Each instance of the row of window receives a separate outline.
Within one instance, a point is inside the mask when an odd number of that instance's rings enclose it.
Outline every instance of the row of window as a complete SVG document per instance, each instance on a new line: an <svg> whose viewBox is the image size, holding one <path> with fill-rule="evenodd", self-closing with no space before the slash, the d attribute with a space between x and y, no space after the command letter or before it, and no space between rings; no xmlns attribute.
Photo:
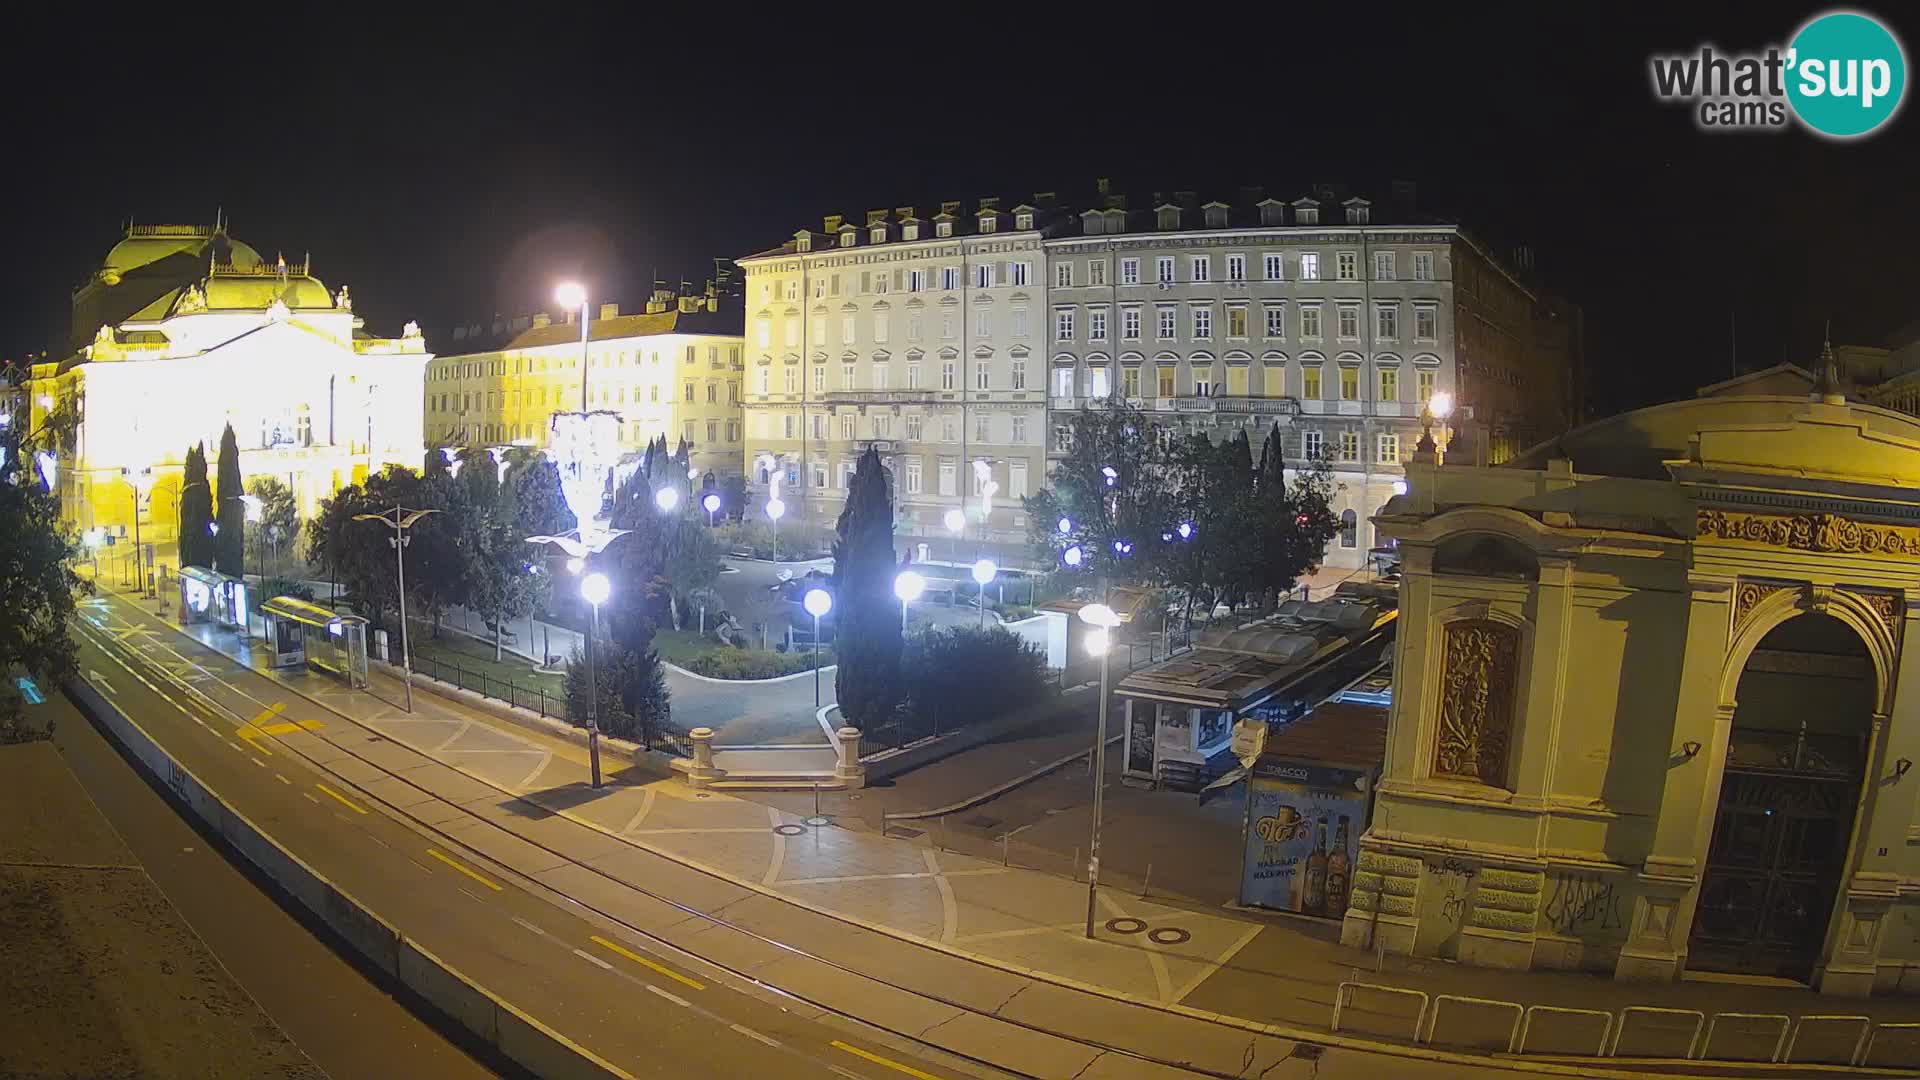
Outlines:
<svg viewBox="0 0 1920 1080"><path fill-rule="evenodd" d="M531 390L452 392L427 395L428 411L438 413L520 407L540 408L549 405L549 388L542 387ZM590 401L602 405L642 404L640 387L594 387L589 385ZM703 396L706 404L719 404L721 380L708 380L701 384L689 379L683 383L682 402L698 403ZM573 388L551 387L551 403L555 406L575 404L580 399ZM740 383L735 380L726 380L726 405L738 404L740 400ZM662 400L658 383L647 386L647 404L657 404Z"/></svg>
<svg viewBox="0 0 1920 1080"><path fill-rule="evenodd" d="M1262 377L1262 397L1295 397L1305 400L1324 400L1331 381L1340 401L1361 401L1362 374L1358 365L1340 365L1333 380L1324 379L1321 365L1301 364L1294 386L1289 387L1286 369L1280 365L1266 365ZM1179 396L1250 396L1248 366L1229 366L1224 383L1212 365L1193 366L1190 384L1181 388L1176 366L1165 363L1154 367L1153 397L1164 398ZM1072 367L1057 368L1054 373L1053 397L1065 399L1083 396L1077 392L1083 385L1088 398L1103 399L1111 395L1110 377L1106 366L1089 366L1084 381ZM1383 366L1374 371L1375 401L1399 402L1402 382L1400 368ZM1143 375L1140 366L1131 365L1120 368L1120 397L1142 400ZM1436 371L1422 367L1414 372L1413 386L1419 403L1430 399L1436 387Z"/></svg>
<svg viewBox="0 0 1920 1080"><path fill-rule="evenodd" d="M1327 437L1327 433L1315 428L1302 429L1297 456L1289 455L1292 460L1326 460L1338 463L1361 463L1362 433L1352 428L1334 432L1331 441ZM1396 432L1378 432L1375 436L1372 464L1396 465L1401 463L1402 445L1400 434ZM1072 451L1072 425L1055 425L1052 449L1059 454ZM1179 434L1172 425L1162 425L1153 429L1163 448L1169 448Z"/></svg>
<svg viewBox="0 0 1920 1080"><path fill-rule="evenodd" d="M1402 333L1401 305L1397 302L1374 302L1373 337L1379 341L1398 341ZM1437 302L1414 301L1412 340L1419 342L1438 342L1439 310ZM1298 335L1303 341L1323 340L1323 301L1303 301L1297 303ZM1361 303L1335 301L1336 339L1358 341L1360 337ZM1205 304L1187 304L1189 340L1212 341L1215 336L1214 308ZM1263 305L1262 340L1287 340L1287 323L1285 302L1268 302ZM1251 306L1246 304L1226 305L1225 339L1250 340ZM1079 309L1064 306L1054 311L1054 340L1059 343L1078 342ZM1162 304L1155 307L1155 340L1178 340L1179 304ZM1142 341L1143 308L1137 304L1120 306L1120 341ZM1094 343L1110 341L1109 312L1102 306L1086 310L1085 340Z"/></svg>
<svg viewBox="0 0 1920 1080"><path fill-rule="evenodd" d="M429 369L426 381L435 382L578 369L579 356L568 356L459 361L437 364ZM589 367L606 369L639 366L643 360L640 350L613 350L588 354ZM741 346L707 345L705 349L709 369L723 370L728 366L738 368L742 365ZM700 346L689 344L684 347L684 363L691 366L698 363ZM656 367L661 363L661 352L656 349L645 352L646 363Z"/></svg>
<svg viewBox="0 0 1920 1080"><path fill-rule="evenodd" d="M681 436L693 445L720 446L723 435L726 444L739 444L743 428L738 420L717 421L709 420L702 425L692 420L682 423ZM547 429L547 424L529 423L512 424L484 424L473 427L474 436L484 443L502 443L522 440L537 443ZM622 419L618 426L620 442L628 444L635 444L650 440L660 432L650 425ZM467 429L463 425L448 424L441 427L441 439L447 442L455 442L465 437ZM700 434L706 435L704 445L697 440Z"/></svg>
<svg viewBox="0 0 1920 1080"><path fill-rule="evenodd" d="M1401 302L1375 300L1373 334L1379 340L1399 340L1403 331ZM1437 342L1439 331L1439 301L1415 301L1411 304L1413 315L1412 340ZM1323 300L1295 300L1299 336L1305 340L1323 339ZM1263 340L1286 340L1288 331L1285 300L1264 300L1260 302ZM1186 303L1191 340L1214 340L1216 327L1214 307L1209 302ZM1336 337L1345 340L1359 340L1362 301L1335 300ZM1225 338L1251 340L1253 302L1225 304ZM1177 340L1181 304L1161 303L1154 306L1155 340ZM1119 310L1119 340L1143 340L1144 304L1121 304ZM1054 310L1053 340L1061 342L1077 341L1080 311L1072 306ZM1109 341L1111 312L1103 305L1085 310L1086 341ZM890 312L873 312L870 339L876 344L890 343L893 326ZM977 339L990 339L994 332L994 311L984 308L975 311L973 334ZM1011 338L1029 337L1028 310L1015 306L1008 312ZM838 320L840 344L849 346L858 343L858 316L842 315ZM811 346L826 347L832 319L822 316L811 321ZM783 342L788 349L800 347L801 319L793 315L785 319ZM905 321L905 341L925 341L923 316L909 313ZM956 340L958 314L940 314L939 340ZM756 321L755 339L760 349L772 348L771 319Z"/></svg>
<svg viewBox="0 0 1920 1080"><path fill-rule="evenodd" d="M808 415L807 434L811 440L825 441L833 430L842 442L869 439L890 440L898 437L908 442L934 441L959 444L962 429L959 414L941 414L931 418L937 423L928 425L928 414L908 413L898 417L902 421L896 430L892 414L876 413L867 415L865 424L858 423L862 418L853 413L841 413L832 419L826 412L813 412ZM975 413L970 441L978 444L1029 445L1029 416L1019 413L1008 414L1004 425L996 423L994 414ZM763 412L750 413L751 435L757 439L774 438L773 418ZM779 418L779 438L794 440L800 438L800 417L787 412ZM929 440L927 432L930 426L935 437Z"/></svg>
<svg viewBox="0 0 1920 1080"><path fill-rule="evenodd" d="M961 370L958 360L948 359L938 363L937 372L928 372L920 361L904 362L904 383L896 387L891 383L891 364L882 360L867 365L868 385L861 386L858 379L860 365L853 363L840 364L838 383L830 387L828 383L828 364L813 363L810 392L822 395L830 390L863 390L920 389L950 391L958 390ZM1007 390L1022 391L1028 389L1027 359L1014 357L1009 363ZM983 359L975 362L973 390L992 390L992 362ZM799 394L801 379L798 365L783 365L783 393ZM755 384L757 394L764 396L772 392L771 366L763 365L756 369ZM936 376L938 383L929 383L928 379Z"/></svg>
<svg viewBox="0 0 1920 1080"><path fill-rule="evenodd" d="M1108 258L1060 259L1052 261L1054 287L1104 287L1108 285L1249 282L1250 254L1229 252L1223 256L1196 254L1185 256L1185 277L1180 276L1180 257L1162 254L1151 259L1152 278L1141 276L1148 265L1142 257L1120 257L1117 280L1110 282ZM960 289L963 278L961 265L860 272L856 292L851 274L823 273L811 278L813 299L843 296L858 296ZM1261 282L1324 281L1322 251L1260 253ZM975 289L990 289L1002 285L1023 287L1031 284L1032 263L1018 260L971 263L971 281ZM760 303L800 301L801 281L796 277L761 284ZM1392 249L1372 252L1372 281L1400 280L1401 253ZM1334 251L1332 281L1360 281L1361 251ZM1435 281L1435 252L1416 251L1409 253L1410 281Z"/></svg>
<svg viewBox="0 0 1920 1080"><path fill-rule="evenodd" d="M907 456L895 466L899 471L898 480L904 495L936 493L945 496L957 496L961 462L957 458L942 457L933 464L937 487L933 493L926 488L926 463L920 456ZM1030 494L1028 462L1016 460L1005 464L1006 483L1002 485L996 477L998 465L986 472L970 468L965 471L972 477L971 494L976 498L986 496L991 483L995 497L1016 500ZM807 469L811 488L823 490L849 490L856 467L855 461L843 460L838 464L837 483L830 483L829 465L824 462L811 462ZM799 486L801 471L798 462L785 465L783 483L789 488ZM770 471L763 465L758 472L759 483L766 484L770 479Z"/></svg>

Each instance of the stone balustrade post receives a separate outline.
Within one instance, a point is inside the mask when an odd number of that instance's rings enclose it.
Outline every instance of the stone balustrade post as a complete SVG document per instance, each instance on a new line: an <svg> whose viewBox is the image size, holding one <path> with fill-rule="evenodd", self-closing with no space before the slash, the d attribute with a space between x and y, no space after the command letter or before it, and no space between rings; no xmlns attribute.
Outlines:
<svg viewBox="0 0 1920 1080"><path fill-rule="evenodd" d="M849 726L842 726L836 733L836 743L837 757L835 775L846 789L856 789L864 786L864 767L861 763L860 752L861 733L859 729Z"/></svg>
<svg viewBox="0 0 1920 1080"><path fill-rule="evenodd" d="M710 727L695 727L688 733L692 746L692 767L687 770L688 783L696 787L703 787L726 774L714 766L712 742L715 733Z"/></svg>

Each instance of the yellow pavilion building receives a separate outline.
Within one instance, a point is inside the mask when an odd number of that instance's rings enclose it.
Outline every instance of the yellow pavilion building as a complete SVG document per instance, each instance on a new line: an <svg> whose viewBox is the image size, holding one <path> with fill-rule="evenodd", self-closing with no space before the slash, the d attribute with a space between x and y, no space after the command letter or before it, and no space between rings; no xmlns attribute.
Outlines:
<svg viewBox="0 0 1920 1080"><path fill-rule="evenodd" d="M269 261L216 225L132 225L72 300L72 332L66 358L33 365L27 395L34 430L55 410L72 409L79 423L58 449L53 485L68 520L81 530L99 527L132 540L137 485L151 487L140 525L145 543L170 545L176 538L182 466L190 445L205 442L212 467L223 428L231 423L238 440L244 477L276 476L294 490L302 516L311 516L320 500L391 463L418 467L425 450L420 410L428 355L418 326L410 322L399 338L374 337L353 312L348 288L331 291L312 273L311 262Z"/></svg>

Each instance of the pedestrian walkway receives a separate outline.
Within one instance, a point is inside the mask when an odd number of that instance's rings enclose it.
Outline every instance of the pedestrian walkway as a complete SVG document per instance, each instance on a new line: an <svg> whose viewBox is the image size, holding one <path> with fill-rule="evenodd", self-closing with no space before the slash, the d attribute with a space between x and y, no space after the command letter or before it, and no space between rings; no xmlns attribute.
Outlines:
<svg viewBox="0 0 1920 1080"><path fill-rule="evenodd" d="M1920 1020L1920 1005L1903 998L1836 1001L1796 988L1712 984L1632 985L1578 974L1501 972L1398 957L1379 958L1337 945L1337 927L1326 922L1264 917L1103 889L1098 896L1094 937L1084 937L1088 891L1084 882L941 848L937 829L883 835L875 826L887 806L885 790L824 794L819 817L654 779L654 773L613 768L616 784L598 793L585 788L584 751L428 694L416 694L414 714L400 712L395 684L377 678L369 692L350 691L314 675L275 676L377 735L460 769L476 796L490 790L515 795L498 821L551 850L558 818L600 836L599 872L619 873L621 845L668 859L761 898L749 904L727 890L723 911L797 947L838 951L853 967L937 994L940 964L879 947L886 940L920 946L932 956L965 957L1007 972L1179 1011L1325 1031L1331 1021L1339 985L1350 980L1520 1003L1614 1010L1629 1005L1778 1014L1848 1013L1888 1020ZM812 942L824 924L809 915L883 935ZM198 634L196 638L246 663L250 654L232 635ZM720 894L693 887L675 900L711 914ZM585 878L556 871L544 878L559 888L598 888ZM292 731L289 744L325 755L323 741ZM384 781L369 774L365 789L378 796Z"/></svg>

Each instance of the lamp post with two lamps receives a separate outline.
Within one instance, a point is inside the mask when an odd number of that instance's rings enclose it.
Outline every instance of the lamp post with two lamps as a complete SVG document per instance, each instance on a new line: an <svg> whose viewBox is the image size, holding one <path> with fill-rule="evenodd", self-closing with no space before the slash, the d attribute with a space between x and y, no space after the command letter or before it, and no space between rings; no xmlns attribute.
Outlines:
<svg viewBox="0 0 1920 1080"><path fill-rule="evenodd" d="M1093 795L1092 800L1092 829L1089 849L1087 902L1085 936L1093 939L1096 914L1096 897L1099 869L1109 703L1109 680L1112 630L1120 624L1119 616L1105 603L1093 603L1080 607L1078 618L1095 628L1086 635L1086 648L1100 660L1099 710L1092 754Z"/></svg>
<svg viewBox="0 0 1920 1080"><path fill-rule="evenodd" d="M141 539L140 524L143 506L147 501L155 480L153 469L149 466L137 469L122 467L122 475L134 491L133 511L136 585L139 595L146 596L148 591L144 549Z"/></svg>
<svg viewBox="0 0 1920 1080"><path fill-rule="evenodd" d="M901 572L896 576L893 587L894 593L901 603L903 638L907 631L908 619L908 605L923 593L926 585L925 578L919 573L910 570Z"/></svg>
<svg viewBox="0 0 1920 1080"><path fill-rule="evenodd" d="M979 625L983 627L987 604L985 598L985 587L997 576L997 566L991 559L981 558L974 563L971 570L971 575L978 588Z"/></svg>
<svg viewBox="0 0 1920 1080"><path fill-rule="evenodd" d="M600 731L597 722L598 683L595 673L595 657L598 639L598 613L601 605L609 599L611 592L611 580L603 573L597 571L586 575L581 579L581 594L591 607L590 628L585 650L588 688L587 713L588 740L592 789L599 789L602 785L602 776L599 743Z"/></svg>
<svg viewBox="0 0 1920 1080"><path fill-rule="evenodd" d="M715 515L722 505L722 501L718 493L710 492L701 499L701 505L709 519L709 527L713 528Z"/></svg>
<svg viewBox="0 0 1920 1080"><path fill-rule="evenodd" d="M377 521L390 528L394 534L387 539L396 553L398 612L403 663L403 680L405 687L405 711L411 714L411 660L405 603L404 550L411 542L410 529L426 516L440 512L435 509L408 510L397 504L392 510L376 514L356 514L354 521Z"/></svg>

